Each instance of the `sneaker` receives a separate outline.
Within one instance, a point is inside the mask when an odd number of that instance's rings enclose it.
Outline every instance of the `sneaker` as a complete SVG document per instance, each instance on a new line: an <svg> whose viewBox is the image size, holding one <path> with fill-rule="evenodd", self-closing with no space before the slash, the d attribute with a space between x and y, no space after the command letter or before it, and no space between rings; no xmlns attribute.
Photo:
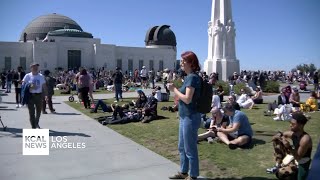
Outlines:
<svg viewBox="0 0 320 180"><path fill-rule="evenodd" d="M20 106L21 105L16 105L16 108L19 108Z"/></svg>
<svg viewBox="0 0 320 180"><path fill-rule="evenodd" d="M278 121L280 121L280 117L276 116L278 117L273 118L273 120Z"/></svg>
<svg viewBox="0 0 320 180"><path fill-rule="evenodd" d="M170 178L168 179L185 179L189 177L187 173L183 173L179 172L178 173L168 177Z"/></svg>
<svg viewBox="0 0 320 180"><path fill-rule="evenodd" d="M208 137L207 140L209 144L212 144L214 141L215 140L211 137Z"/></svg>
<svg viewBox="0 0 320 180"><path fill-rule="evenodd" d="M109 124L109 121L107 120L105 120L100 123L105 126L105 125Z"/></svg>
<svg viewBox="0 0 320 180"><path fill-rule="evenodd" d="M118 102L116 99L114 102Z"/></svg>
<svg viewBox="0 0 320 180"><path fill-rule="evenodd" d="M21 104L19 104L19 107L23 107L23 105Z"/></svg>
<svg viewBox="0 0 320 180"><path fill-rule="evenodd" d="M42 114L49 114L45 111L43 111Z"/></svg>

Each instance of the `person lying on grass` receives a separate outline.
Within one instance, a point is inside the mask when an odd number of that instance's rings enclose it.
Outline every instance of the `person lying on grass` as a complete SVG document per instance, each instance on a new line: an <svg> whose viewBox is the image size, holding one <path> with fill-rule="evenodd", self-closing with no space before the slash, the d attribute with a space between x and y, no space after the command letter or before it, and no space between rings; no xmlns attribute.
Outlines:
<svg viewBox="0 0 320 180"><path fill-rule="evenodd" d="M157 99L152 96L150 96L146 105L141 109L136 109L128 110L129 106L129 105L126 104L122 106L115 105L111 105L111 108L113 113L111 118L108 118L101 122L103 125L112 124L123 124L133 122L137 122L141 121L143 123L147 123L157 118Z"/></svg>

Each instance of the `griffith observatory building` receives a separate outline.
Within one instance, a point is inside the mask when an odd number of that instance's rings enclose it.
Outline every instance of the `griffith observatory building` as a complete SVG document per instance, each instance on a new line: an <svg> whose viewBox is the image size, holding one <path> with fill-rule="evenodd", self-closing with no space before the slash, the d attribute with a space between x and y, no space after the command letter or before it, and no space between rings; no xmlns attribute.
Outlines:
<svg viewBox="0 0 320 180"><path fill-rule="evenodd" d="M118 67L125 71L133 71L136 69L141 69L144 65L148 70L153 68L155 71L162 70L166 68L170 69L174 69L176 65L176 58L177 54L176 47L176 38L174 33L168 25L163 25L151 27L146 33L145 40L145 47L133 47L119 46L111 44L101 44L100 38L94 38L91 33L83 31L80 25L70 18L59 14L53 13L54 14L44 15L36 18L28 24L21 34L19 42L6 42L0 41L0 70L7 70L16 69L19 65L25 69L29 70L29 65L33 62L39 63L42 70L46 69L53 71L58 68L66 70L77 68L81 66L88 68L99 68L103 67L110 70Z"/></svg>

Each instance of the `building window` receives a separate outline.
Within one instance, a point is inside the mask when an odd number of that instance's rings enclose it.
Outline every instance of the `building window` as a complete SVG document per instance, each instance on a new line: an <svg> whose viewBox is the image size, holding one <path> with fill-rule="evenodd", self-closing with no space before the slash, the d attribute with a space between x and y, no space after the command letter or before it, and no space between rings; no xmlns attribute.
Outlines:
<svg viewBox="0 0 320 180"><path fill-rule="evenodd" d="M20 57L20 65L25 71L26 69L26 57Z"/></svg>
<svg viewBox="0 0 320 180"><path fill-rule="evenodd" d="M159 71L163 71L163 60L160 60L159 63Z"/></svg>
<svg viewBox="0 0 320 180"><path fill-rule="evenodd" d="M143 60L139 60L139 70L141 70L143 65Z"/></svg>
<svg viewBox="0 0 320 180"><path fill-rule="evenodd" d="M12 66L11 62L12 63L11 61L11 57L5 57L5 70L11 70L11 64Z"/></svg>
<svg viewBox="0 0 320 180"><path fill-rule="evenodd" d="M117 59L117 63L116 63L118 68L122 69L122 59Z"/></svg>
<svg viewBox="0 0 320 180"><path fill-rule="evenodd" d="M128 71L131 71L132 73L133 69L133 61L134 60L130 59L128 61Z"/></svg>
<svg viewBox="0 0 320 180"><path fill-rule="evenodd" d="M154 61L153 60L149 60L149 67L150 71L152 69L154 69Z"/></svg>

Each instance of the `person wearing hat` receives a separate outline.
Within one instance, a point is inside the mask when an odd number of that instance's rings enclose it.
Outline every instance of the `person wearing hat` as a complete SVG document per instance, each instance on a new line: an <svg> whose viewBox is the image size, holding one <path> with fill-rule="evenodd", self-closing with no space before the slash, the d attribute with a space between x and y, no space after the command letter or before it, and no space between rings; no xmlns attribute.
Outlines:
<svg viewBox="0 0 320 180"><path fill-rule="evenodd" d="M30 73L26 74L22 81L24 85L24 83L30 84L30 95L27 107L28 107L29 113L29 117L32 128L32 129L39 128L40 128L39 123L42 107L42 99L44 95L46 101L47 99L47 88L45 79L43 75L39 73L38 69L39 65L38 63L33 63L30 65L31 71Z"/></svg>
<svg viewBox="0 0 320 180"><path fill-rule="evenodd" d="M54 94L54 89L56 80L52 77L50 76L50 72L49 70L45 70L44 72L45 82L46 80L46 85L48 90L47 93L48 93L47 96L47 100L44 99L46 98L43 98L42 103L42 112L43 114L47 114L46 109L46 104L48 104L50 112L53 113L55 113L55 109L53 107L52 101L52 97Z"/></svg>
<svg viewBox="0 0 320 180"><path fill-rule="evenodd" d="M307 178L311 161L312 144L312 140L310 135L304 131L304 127L308 120L301 112L296 112L292 114L292 118L290 122L290 130L282 133L281 132L273 137L273 139L278 139L282 142L286 149L290 150L290 154L294 156L294 159L298 161L298 169L297 178L295 179L302 180L303 180ZM291 146L288 140L288 139L292 140L293 146ZM279 168L279 165L276 165L276 166L272 168Z"/></svg>
<svg viewBox="0 0 320 180"><path fill-rule="evenodd" d="M122 101L123 100L122 95L122 88L123 76L122 72L121 72L119 67L116 67L116 71L112 76L112 77L114 80L115 93L116 101L113 102L118 102L119 100L119 95Z"/></svg>
<svg viewBox="0 0 320 180"><path fill-rule="evenodd" d="M146 89L147 87L147 71L145 66L142 66L142 68L140 72L141 82L141 86Z"/></svg>

